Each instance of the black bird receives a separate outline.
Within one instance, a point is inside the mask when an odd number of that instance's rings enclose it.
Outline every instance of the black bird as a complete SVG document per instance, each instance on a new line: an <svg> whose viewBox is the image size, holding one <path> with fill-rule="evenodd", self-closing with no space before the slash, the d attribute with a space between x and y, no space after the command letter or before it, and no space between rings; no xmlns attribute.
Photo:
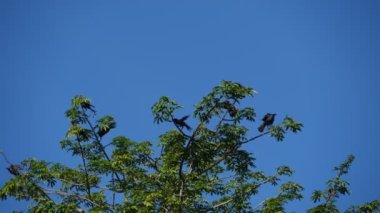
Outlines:
<svg viewBox="0 0 380 213"><path fill-rule="evenodd" d="M222 107L227 110L229 114L231 117L235 117L237 113L237 110L234 105L227 101L223 101L225 102L222 102Z"/></svg>
<svg viewBox="0 0 380 213"><path fill-rule="evenodd" d="M189 116L187 116L189 115L185 116L179 119L175 118L173 118L173 123L177 126L181 128L185 127L187 130L191 130L191 127L186 124L185 121Z"/></svg>
<svg viewBox="0 0 380 213"><path fill-rule="evenodd" d="M95 115L96 113L96 112L93 105L92 105L88 102L82 102L81 105L82 108L88 110L92 111Z"/></svg>
<svg viewBox="0 0 380 213"><path fill-rule="evenodd" d="M21 166L17 165L11 164L7 169L12 175L17 176L21 175L20 170L22 169ZM45 192L41 187L36 184L32 182L31 183L35 188L36 189L38 194L42 196L46 199L48 200L52 200ZM27 177L28 180L31 181L31 177ZM55 184L55 180L53 180L54 182Z"/></svg>
<svg viewBox="0 0 380 213"><path fill-rule="evenodd" d="M228 108L228 112L231 117L235 117L237 113L237 112L236 108L232 106L231 108Z"/></svg>
<svg viewBox="0 0 380 213"><path fill-rule="evenodd" d="M17 165L13 165L13 163L11 166L7 167L7 169L11 174L16 176L20 175L20 173L19 169L20 169Z"/></svg>
<svg viewBox="0 0 380 213"><path fill-rule="evenodd" d="M101 128L99 128L98 132L97 132L100 138L101 137L102 137L106 134L113 128L116 126L114 125L110 126L108 126Z"/></svg>
<svg viewBox="0 0 380 213"><path fill-rule="evenodd" d="M263 132L266 126L271 126L273 124L276 114L267 113L263 118L262 121L264 122L258 127L258 131L260 132Z"/></svg>

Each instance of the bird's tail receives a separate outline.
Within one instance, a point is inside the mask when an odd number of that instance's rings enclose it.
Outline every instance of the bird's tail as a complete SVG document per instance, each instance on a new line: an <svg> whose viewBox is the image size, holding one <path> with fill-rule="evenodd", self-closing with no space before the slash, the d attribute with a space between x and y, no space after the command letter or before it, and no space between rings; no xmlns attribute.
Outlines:
<svg viewBox="0 0 380 213"><path fill-rule="evenodd" d="M258 128L259 133L260 132L263 132L265 127L265 123L262 123Z"/></svg>
<svg viewBox="0 0 380 213"><path fill-rule="evenodd" d="M190 126L185 123L184 126L185 126L187 130L191 130L192 128Z"/></svg>

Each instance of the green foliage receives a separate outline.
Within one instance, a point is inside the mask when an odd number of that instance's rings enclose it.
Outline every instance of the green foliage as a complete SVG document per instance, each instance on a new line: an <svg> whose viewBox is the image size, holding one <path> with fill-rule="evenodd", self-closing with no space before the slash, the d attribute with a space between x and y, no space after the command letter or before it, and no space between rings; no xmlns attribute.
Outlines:
<svg viewBox="0 0 380 213"><path fill-rule="evenodd" d="M105 116L97 121L97 126L99 130L98 129L98 134L102 136L102 132L104 134L108 132L109 130L114 128L116 127L116 123L113 117L111 116Z"/></svg>
<svg viewBox="0 0 380 213"><path fill-rule="evenodd" d="M288 132L296 133L302 130L303 125L288 116L270 127L268 131L258 134L254 125L256 113L250 101L258 93L253 89L231 81L222 81L220 85L213 88L195 107L192 119L196 125L188 134L172 122L182 106L164 95L152 107L154 123L168 122L173 124L171 129L159 136L159 140L155 143L147 141L137 142L121 135L110 139L107 133L116 127L116 120L111 116L106 116L96 119L96 111L89 98L76 95L72 100L71 106L65 113L71 124L65 138L60 142L61 148L80 160L80 165L72 168L61 164L29 159L22 161L20 165L11 165L13 177L0 188L0 199L13 197L19 200L33 200L29 212L216 212L285 212L285 205L291 201L303 199L303 187L296 183L282 180L293 175L294 171L289 166L281 166L276 169L274 174L269 175L257 169L253 154L242 148L243 144L256 141L268 134L278 141L283 141ZM350 158L335 169L338 173L337 177L329 180L325 191L315 191L312 196L313 202L323 202L308 212L337 212L335 202L339 195L349 194L348 183L340 178L347 173L354 157ZM253 204L251 198L259 193L262 186L267 184L278 187L278 194L264 200L258 204ZM378 210L380 202L374 201L370 203L352 207L350 212L369 212ZM152 149L154 143L160 149Z"/></svg>
<svg viewBox="0 0 380 213"><path fill-rule="evenodd" d="M349 195L350 191L348 187L349 183L346 181L341 179L342 176L348 173L351 166L355 158L353 155L349 155L345 161L339 165L333 168L338 173L335 177L330 179L326 182L327 188L324 190L315 190L311 197L314 203L319 203L319 205L308 210L308 213L323 213L325 212L338 213L340 212L336 204L341 195ZM352 206L348 209L343 212L348 213L374 213L380 211L380 200L374 200L374 201L360 205L356 206Z"/></svg>
<svg viewBox="0 0 380 213"><path fill-rule="evenodd" d="M154 122L158 124L164 122L164 121L169 122L172 120L172 116L176 110L177 110L183 107L179 105L174 101L169 99L169 97L165 96L164 96L160 98L159 101L152 106L152 110L154 118Z"/></svg>
<svg viewBox="0 0 380 213"><path fill-rule="evenodd" d="M367 203L361 204L363 205L354 206L350 207L345 213L366 213L379 212L380 210L380 200L374 200L372 201Z"/></svg>
<svg viewBox="0 0 380 213"><path fill-rule="evenodd" d="M290 131L294 133L301 131L303 124L296 121L292 118L290 116L286 116L281 124L273 126L269 129L270 135L280 142L284 140L285 136L286 131Z"/></svg>

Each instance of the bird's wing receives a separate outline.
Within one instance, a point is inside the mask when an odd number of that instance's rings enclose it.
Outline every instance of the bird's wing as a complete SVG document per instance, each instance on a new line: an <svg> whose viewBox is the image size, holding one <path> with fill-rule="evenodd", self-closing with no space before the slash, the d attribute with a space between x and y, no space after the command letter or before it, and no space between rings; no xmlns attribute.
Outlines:
<svg viewBox="0 0 380 213"><path fill-rule="evenodd" d="M271 115L272 114L268 113L263 117L262 121L267 121L267 120Z"/></svg>
<svg viewBox="0 0 380 213"><path fill-rule="evenodd" d="M181 121L185 121L189 116L190 115L187 115L185 116L180 119Z"/></svg>

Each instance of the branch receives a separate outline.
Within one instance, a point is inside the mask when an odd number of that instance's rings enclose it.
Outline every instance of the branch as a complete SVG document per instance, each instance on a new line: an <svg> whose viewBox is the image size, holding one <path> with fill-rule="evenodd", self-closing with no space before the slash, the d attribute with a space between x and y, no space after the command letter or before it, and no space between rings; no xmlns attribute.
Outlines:
<svg viewBox="0 0 380 213"><path fill-rule="evenodd" d="M97 132L96 132L94 127L91 123L87 117L85 119L92 131L95 136L95 142L100 148L102 152L106 159L110 162L111 160L108 155L106 151L105 150L104 146L102 145L101 140L98 136ZM126 190L126 189L119 176L116 172L113 172L114 175L115 173L116 178L119 182L123 188L125 192Z"/></svg>
<svg viewBox="0 0 380 213"><path fill-rule="evenodd" d="M212 208L214 209L219 207L223 205L225 205L232 201L233 201L232 197L231 199L229 199L213 206ZM257 186L257 187L261 187L260 186L269 182L269 180L267 180L260 182ZM257 206L253 208L253 210L257 208L264 203L267 199L263 200L265 201L260 202ZM250 193L250 192L253 188L246 190L245 193Z"/></svg>
<svg viewBox="0 0 380 213"><path fill-rule="evenodd" d="M267 134L269 134L269 131L256 136L249 139L245 141L240 142L233 145L223 153L223 156L218 159L212 164L208 167L199 173L199 175L201 175L207 172L211 169L213 168L225 159L225 156L231 153L236 150L237 147L243 144L250 142Z"/></svg>
<svg viewBox="0 0 380 213"><path fill-rule="evenodd" d="M195 138L195 134L203 123L199 123L193 133L189 140L184 149L184 154L182 158L181 159L179 169L179 178L180 178L182 182L184 178L183 177L183 166L184 164L187 151L189 148L191 143L194 139Z"/></svg>
<svg viewBox="0 0 380 213"><path fill-rule="evenodd" d="M220 206L227 204L233 200L234 199L230 199L228 200L223 202L215 205L211 208L215 208L214 209L219 207Z"/></svg>
<svg viewBox="0 0 380 213"><path fill-rule="evenodd" d="M112 208L115 208L115 192L113 192L112 195ZM114 188L114 174L112 174L112 185Z"/></svg>
<svg viewBox="0 0 380 213"><path fill-rule="evenodd" d="M261 137L270 133L269 131L262 133L249 139L245 141L240 142L241 145L252 141L257 139Z"/></svg>
<svg viewBox="0 0 380 213"><path fill-rule="evenodd" d="M78 194L75 194L58 190L47 189L43 189L45 193L51 194L55 194L63 196L73 196L83 201L87 201L88 202L94 206L98 207L102 207L101 204L99 204L85 197ZM115 210L110 207L107 208L111 211Z"/></svg>
<svg viewBox="0 0 380 213"><path fill-rule="evenodd" d="M268 199L264 199L264 200L257 204L253 209L253 210L257 209L264 204L267 200Z"/></svg>
<svg viewBox="0 0 380 213"><path fill-rule="evenodd" d="M91 201L91 187L89 182L89 178L86 162L83 149L82 145L81 145L79 140L78 139L77 137L77 141L80 148L82 161L83 163L85 174L86 181L86 185L88 196L90 199Z"/></svg>
<svg viewBox="0 0 380 213"><path fill-rule="evenodd" d="M0 152L3 156L7 164L8 163L9 165L13 165L8 159L4 152L1 150Z"/></svg>
<svg viewBox="0 0 380 213"><path fill-rule="evenodd" d="M193 132L184 150L184 154L188 150L191 144L194 140L197 132L198 132L200 127L205 123L203 121L199 123ZM185 160L185 156L184 155L182 159L181 159L179 172L179 176L182 181L183 178L183 165ZM207 118L213 110L217 107L216 103L207 113Z"/></svg>
<svg viewBox="0 0 380 213"><path fill-rule="evenodd" d="M109 143L105 145L104 144L104 148L108 147L108 146L112 145L112 142ZM95 139L96 141L96 138Z"/></svg>
<svg viewBox="0 0 380 213"><path fill-rule="evenodd" d="M179 176L181 183L180 189L179 191L180 201L179 212L181 213L182 211L183 196L183 192L185 185L185 180L183 176L183 167L185 160L186 154L191 144L194 140L197 132L198 132L200 127L202 126L204 122L203 121L199 123L193 132L184 150L184 153L182 158L180 162L179 169ZM216 105L215 104L207 113L208 115L218 106Z"/></svg>
<svg viewBox="0 0 380 213"><path fill-rule="evenodd" d="M188 138L192 137L183 132L183 130L176 124L174 124L179 132L187 138Z"/></svg>
<svg viewBox="0 0 380 213"><path fill-rule="evenodd" d="M53 177L57 180L62 181L60 182L65 182L72 185L79 186L86 186L85 184L77 183L64 179L56 177ZM98 189L111 191L115 192L122 193L122 191L115 190L111 188L105 186L101 186L95 185L97 186L91 186Z"/></svg>
<svg viewBox="0 0 380 213"><path fill-rule="evenodd" d="M336 190L334 189L333 188L331 193L329 192L328 196L324 205L322 205L326 207L328 205L332 198L336 196Z"/></svg>
<svg viewBox="0 0 380 213"><path fill-rule="evenodd" d="M41 187L35 183L33 183L29 178L31 177L26 177L25 175L29 173L22 174L20 173L17 174L12 174L15 176L23 176L29 180L27 181L30 181L32 185L32 186L36 187L37 190L40 191L40 192L45 199L55 202L43 191L42 187ZM11 166L15 166L15 164L13 164L9 161L7 157L3 151L0 151L0 152L3 156L6 162L7 163Z"/></svg>
<svg viewBox="0 0 380 213"><path fill-rule="evenodd" d="M150 166L158 172L159 170L159 168L157 166L157 160L155 160L147 154L144 154L145 158L146 156L149 162Z"/></svg>

